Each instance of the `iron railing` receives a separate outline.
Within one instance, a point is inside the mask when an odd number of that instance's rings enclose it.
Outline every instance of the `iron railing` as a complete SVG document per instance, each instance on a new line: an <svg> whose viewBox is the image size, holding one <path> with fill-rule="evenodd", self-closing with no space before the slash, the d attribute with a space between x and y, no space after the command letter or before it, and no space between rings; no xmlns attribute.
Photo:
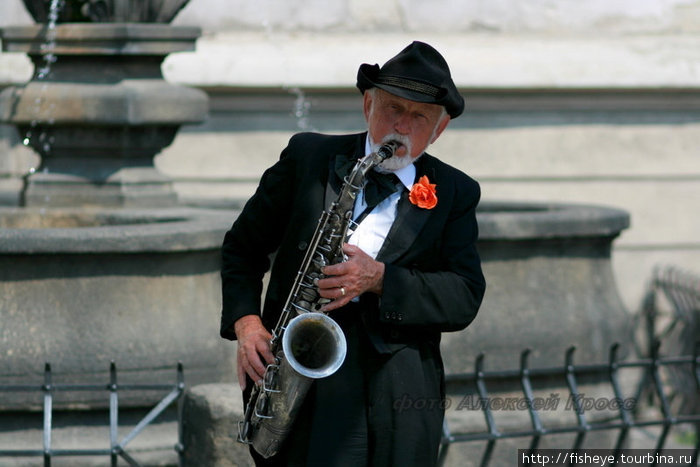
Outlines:
<svg viewBox="0 0 700 467"><path fill-rule="evenodd" d="M654 342L663 341L663 353L678 355L693 353L693 347L700 334L700 277L673 266L659 266L654 269L643 303L641 312L638 316L641 335L638 339L638 351L641 355L648 356L654 352ZM669 397L673 405L682 410L695 412L700 411L700 393L693 390L693 381L688 373L670 367L664 374L670 388Z"/></svg>
<svg viewBox="0 0 700 467"><path fill-rule="evenodd" d="M694 461L696 466L700 444L700 361L698 356L700 344L697 340L700 335L700 277L672 266L655 268L640 312L636 317L642 331L635 342L640 360L624 362L618 360L618 345L611 348L608 363L575 365L573 360L574 348L568 350L561 368L529 368L528 361L529 351L522 352L520 368L508 371L484 371L484 356L480 355L476 362L474 373L463 375L448 375L446 380L459 383L461 387L473 387L481 402L478 406L484 415L486 432L455 433L445 421L439 457L440 465L444 465L451 444L480 441L486 444L481 460L481 466L488 465L498 441L516 438L529 438L529 451L533 452L547 435L566 434L575 435L570 451L575 452L581 449L588 434L597 431L618 430L613 449L617 453L625 446L631 429L655 426L661 428L656 443L655 452L661 451L666 444L671 428L681 424L695 429ZM584 395L579 391L578 376L589 378L596 375L609 383L616 400L645 401L658 409L658 417L641 417L639 404L619 404L614 414L603 421L586 419L586 409L580 405ZM546 426L536 405L533 393L533 378L565 379L576 420L573 424L559 424L555 427ZM497 384L518 379L522 398L518 407L528 411L530 427L515 431L504 431L497 425L491 403L493 396L487 391L487 382ZM635 369L641 373L633 398L623 399L619 374L622 369ZM686 355L674 357L661 357L660 350L662 341L666 355Z"/></svg>
<svg viewBox="0 0 700 467"><path fill-rule="evenodd" d="M618 430L613 449L618 453L625 446L631 429L654 426L661 427L655 449L660 452L666 444L671 427L683 424L695 427L694 459L697 460L700 443L700 413L678 414L671 410L666 394L668 387L660 370L670 367L687 367L694 381L695 390L700 392L700 342L696 345L694 355L690 356L664 357L658 356L658 342L652 357L633 361L618 361L618 345L611 346L608 362L599 364L574 364L574 347L567 350L563 367L547 368L530 368L528 363L529 349L521 354L520 368L507 371L484 371L484 354L478 356L474 373L447 376L447 381L474 387L480 402L478 406L485 420L486 431L463 433L452 431L447 420L444 425L438 465L445 465L450 446L456 443L478 442L485 443L480 463L483 467L489 465L498 441L516 438L529 438L529 451L534 453L545 436L561 434L575 435L570 451L576 452L582 449L584 441L589 433L604 430ZM589 421L581 404L585 397L579 390L579 377L602 376L611 387L615 400L622 401L629 399L624 397L619 376L621 369L639 369L649 376L641 381L650 382L659 405L660 418L639 417L636 412L637 406L623 403L609 404L607 408L614 407L614 416L606 421ZM533 391L533 378L564 378L577 422L548 428L542 421L540 403L538 408ZM517 408L527 410L531 425L515 431L503 431L495 421L492 397L487 388L487 382L511 381L518 379L523 402Z"/></svg>
<svg viewBox="0 0 700 467"><path fill-rule="evenodd" d="M177 365L175 382L171 384L118 384L116 364L111 362L109 372L109 381L105 384L57 384L53 382L53 374L49 362L44 365L43 384L29 385L0 385L0 392L12 392L19 393L38 392L43 393L43 445L41 449L0 449L0 457L43 457L44 467L50 466L52 458L62 456L109 456L112 467L116 467L120 457L131 466L137 467L141 466L127 451L127 445L162 414L173 404L177 403L177 421L178 431L176 443L167 449L175 449L181 466L183 457L182 415L183 395L185 390L183 367L181 363ZM109 448L99 449L91 448L57 449L52 444L53 417L54 413L53 404L55 394L59 392L82 392L85 391L109 391ZM119 391L169 391L136 425L128 434L119 439Z"/></svg>

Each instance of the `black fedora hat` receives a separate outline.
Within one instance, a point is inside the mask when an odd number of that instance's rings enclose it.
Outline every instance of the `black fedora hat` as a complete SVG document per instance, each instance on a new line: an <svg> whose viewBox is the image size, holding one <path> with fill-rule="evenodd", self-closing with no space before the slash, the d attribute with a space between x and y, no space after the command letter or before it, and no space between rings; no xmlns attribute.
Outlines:
<svg viewBox="0 0 700 467"><path fill-rule="evenodd" d="M386 62L381 68L377 65L363 64L359 68L357 76L357 87L363 93L368 89L375 87L382 89L390 93L416 102L431 103L444 106L451 118L456 118L464 111L464 100L458 91L451 77L450 71L447 63L440 53L428 44L418 41L414 41L397 55Z"/></svg>

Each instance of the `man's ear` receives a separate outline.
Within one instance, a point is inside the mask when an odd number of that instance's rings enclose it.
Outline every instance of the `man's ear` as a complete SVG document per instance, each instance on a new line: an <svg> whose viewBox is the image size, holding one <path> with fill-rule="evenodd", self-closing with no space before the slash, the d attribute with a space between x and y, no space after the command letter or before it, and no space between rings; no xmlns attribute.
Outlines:
<svg viewBox="0 0 700 467"><path fill-rule="evenodd" d="M368 123L372 102L372 93L367 90L367 91L364 92L363 97L363 111L365 119Z"/></svg>
<svg viewBox="0 0 700 467"><path fill-rule="evenodd" d="M439 137L444 130L445 130L449 123L451 119L449 115L445 115L439 123L430 142L430 144L434 143Z"/></svg>

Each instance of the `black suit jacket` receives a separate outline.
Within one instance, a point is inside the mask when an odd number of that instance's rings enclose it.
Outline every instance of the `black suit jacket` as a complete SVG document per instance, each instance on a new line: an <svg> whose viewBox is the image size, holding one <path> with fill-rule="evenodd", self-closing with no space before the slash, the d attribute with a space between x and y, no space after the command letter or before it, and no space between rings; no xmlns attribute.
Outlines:
<svg viewBox="0 0 700 467"><path fill-rule="evenodd" d="M407 192L400 198L397 217L377 258L386 264L382 297L367 293L360 299L366 309L364 318L379 352L392 352L417 339L439 342L440 332L461 330L474 319L483 296L485 285L475 244L478 234L475 211L480 198L479 184L467 175L425 153L416 163L417 178L426 175L437 187L438 204L432 209L422 209L409 202ZM275 325L323 209L335 199L342 183L333 173L335 155L342 154L358 157L363 156L366 133L338 136L304 133L293 136L279 161L264 173L257 191L247 203L225 238L222 253L223 308L221 326L221 337L235 339L232 325L241 316L261 313L262 277L270 265L270 256L276 251L262 314L264 324L270 329Z"/></svg>

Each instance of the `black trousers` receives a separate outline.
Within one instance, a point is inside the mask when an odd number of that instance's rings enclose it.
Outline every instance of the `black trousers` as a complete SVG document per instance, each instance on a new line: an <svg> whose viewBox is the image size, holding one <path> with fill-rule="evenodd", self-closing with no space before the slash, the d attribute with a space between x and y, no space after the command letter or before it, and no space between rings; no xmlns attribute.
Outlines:
<svg viewBox="0 0 700 467"><path fill-rule="evenodd" d="M363 352L368 349L367 345L361 345L361 335L359 331L359 320L355 319L344 321L335 317L340 324L345 334L348 348L345 361L339 370L329 377L317 380L312 387L302 415L302 423L311 422L309 427L300 427L298 439L290 439L299 449L291 449L288 465L298 467L360 467L368 465L368 430L366 410L366 398L367 388L362 363L367 360Z"/></svg>
<svg viewBox="0 0 700 467"><path fill-rule="evenodd" d="M381 467L402 466L428 467L435 464L440 440L443 416L438 400L443 396L438 392L432 396L432 410L405 410L407 400L422 400L426 393L425 388L440 387L441 368L437 371L434 365L436 356L425 348L411 347L389 356L381 355L375 351L364 331L356 309L348 307L331 315L340 325L345 334L348 346L345 362L336 373L326 378L315 381L304 402L291 434L278 455L265 460L251 448L251 453L258 467L367 467ZM370 400L370 394L376 394L375 400ZM410 372L395 369L411 368Z"/></svg>

